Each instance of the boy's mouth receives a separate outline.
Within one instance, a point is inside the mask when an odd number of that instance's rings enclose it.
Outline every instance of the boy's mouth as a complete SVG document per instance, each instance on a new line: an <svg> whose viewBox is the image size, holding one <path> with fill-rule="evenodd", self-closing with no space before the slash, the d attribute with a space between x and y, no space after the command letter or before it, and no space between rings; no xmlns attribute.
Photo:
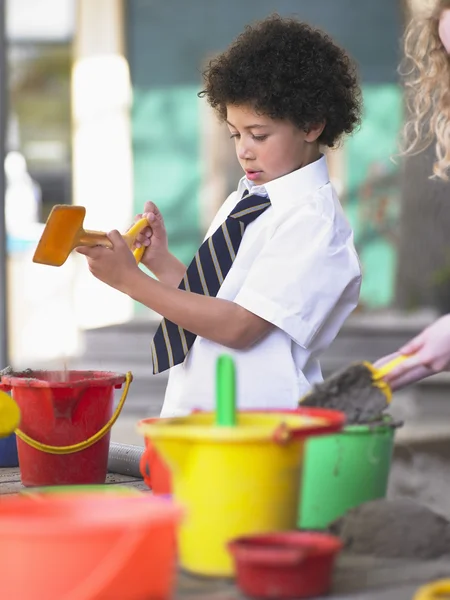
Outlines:
<svg viewBox="0 0 450 600"><path fill-rule="evenodd" d="M262 172L263 171L249 170L245 170L246 176L249 180L253 180L258 178L258 177Z"/></svg>

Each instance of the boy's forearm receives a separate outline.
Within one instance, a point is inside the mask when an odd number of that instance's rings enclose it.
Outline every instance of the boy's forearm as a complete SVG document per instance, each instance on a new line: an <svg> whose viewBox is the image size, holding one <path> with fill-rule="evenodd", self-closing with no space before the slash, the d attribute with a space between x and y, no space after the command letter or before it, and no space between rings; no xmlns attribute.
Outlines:
<svg viewBox="0 0 450 600"><path fill-rule="evenodd" d="M169 253L164 261L154 268L153 265L148 267L161 283L162 282L172 287L178 287L178 286L183 278L186 271L186 266L173 255L174 254Z"/></svg>
<svg viewBox="0 0 450 600"><path fill-rule="evenodd" d="M176 289L170 283L154 280L138 269L132 275L122 291L137 301L195 334L230 348L240 348L245 341L242 337L240 329L243 308L230 301L201 295Z"/></svg>

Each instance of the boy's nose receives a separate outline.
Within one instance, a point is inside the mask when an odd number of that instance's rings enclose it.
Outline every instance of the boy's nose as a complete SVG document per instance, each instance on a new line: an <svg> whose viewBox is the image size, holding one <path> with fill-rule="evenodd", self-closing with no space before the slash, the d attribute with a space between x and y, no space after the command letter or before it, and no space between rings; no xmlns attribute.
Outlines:
<svg viewBox="0 0 450 600"><path fill-rule="evenodd" d="M245 144L240 144L238 148L238 158L242 160L246 160L253 159L254 157L251 151L247 145Z"/></svg>

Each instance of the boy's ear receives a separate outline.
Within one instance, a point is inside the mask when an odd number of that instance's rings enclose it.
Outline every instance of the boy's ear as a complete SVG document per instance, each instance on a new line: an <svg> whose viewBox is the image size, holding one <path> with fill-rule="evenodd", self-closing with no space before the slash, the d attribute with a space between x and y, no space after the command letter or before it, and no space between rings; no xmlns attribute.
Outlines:
<svg viewBox="0 0 450 600"><path fill-rule="evenodd" d="M310 142L314 142L319 138L323 131L325 127L326 123L324 121L323 123L310 125L308 129L306 131L305 141Z"/></svg>

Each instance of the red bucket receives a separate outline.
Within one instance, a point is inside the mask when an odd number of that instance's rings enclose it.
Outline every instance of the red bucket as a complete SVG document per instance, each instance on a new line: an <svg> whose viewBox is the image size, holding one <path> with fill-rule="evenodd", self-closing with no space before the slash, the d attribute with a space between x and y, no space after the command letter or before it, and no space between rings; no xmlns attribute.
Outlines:
<svg viewBox="0 0 450 600"><path fill-rule="evenodd" d="M3 389L10 390L21 411L20 429L16 431L21 479L24 486L37 486L79 484L100 484L105 482L106 477L111 428L122 408L132 377L117 373L96 371L33 371L3 376L1 382ZM124 381L128 380L121 400L113 417L114 388L121 388Z"/></svg>
<svg viewBox="0 0 450 600"><path fill-rule="evenodd" d="M330 590L335 559L342 547L342 543L337 537L322 533L290 531L267 534L251 535L235 539L229 543L228 547L235 560L238 586L249 597L285 600L316 597L326 595Z"/></svg>

